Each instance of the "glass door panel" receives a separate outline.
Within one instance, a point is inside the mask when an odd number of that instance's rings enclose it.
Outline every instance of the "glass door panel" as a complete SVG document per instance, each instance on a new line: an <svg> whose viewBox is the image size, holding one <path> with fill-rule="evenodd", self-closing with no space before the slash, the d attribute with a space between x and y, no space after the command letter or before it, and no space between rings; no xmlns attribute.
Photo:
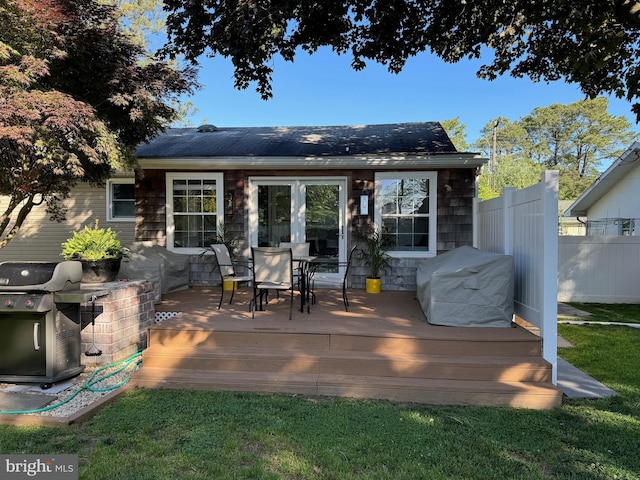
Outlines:
<svg viewBox="0 0 640 480"><path fill-rule="evenodd" d="M259 185L257 189L258 225L258 237L257 246L278 246L282 241L291 242L291 209L292 204L291 185Z"/></svg>
<svg viewBox="0 0 640 480"><path fill-rule="evenodd" d="M340 186L333 184L308 184L305 190L306 215L305 222L305 241L310 243L310 254L317 257L321 265L316 271L323 273L338 273L338 265L340 250Z"/></svg>
<svg viewBox="0 0 640 480"><path fill-rule="evenodd" d="M305 179L263 177L250 179L251 200L249 207L250 233L251 245L264 246L277 246L282 242L308 242L310 246L310 254L318 258L322 264L317 271L332 280L342 280L339 262L345 262L345 246L344 225L346 213L346 180L342 178L313 178Z"/></svg>

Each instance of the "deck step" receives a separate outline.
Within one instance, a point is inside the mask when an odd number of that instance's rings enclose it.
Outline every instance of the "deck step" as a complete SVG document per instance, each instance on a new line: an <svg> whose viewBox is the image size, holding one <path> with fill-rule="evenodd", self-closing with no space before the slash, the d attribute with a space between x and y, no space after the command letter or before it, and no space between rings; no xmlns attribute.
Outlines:
<svg viewBox="0 0 640 480"><path fill-rule="evenodd" d="M278 373L300 373L389 377L478 380L551 382L551 366L540 357L471 356L398 354L391 355L372 352L282 349L226 347L173 347L154 345L143 352L144 367L163 368L170 370L198 370L210 370Z"/></svg>
<svg viewBox="0 0 640 480"><path fill-rule="evenodd" d="M132 382L140 388L153 388L281 393L378 399L439 405L471 405L504 406L543 409L553 408L561 403L561 392L548 383L432 379L303 373L277 373L230 371L190 370L186 376L184 371L146 366L132 376Z"/></svg>
<svg viewBox="0 0 640 480"><path fill-rule="evenodd" d="M550 408L561 404L562 394L552 383L552 366L542 358L541 338L520 326L501 328L475 327L445 327L428 324L414 292L401 291L387 292L372 296L357 290L350 293L351 307L345 313L340 289L323 291L311 314L296 312L292 321L288 319L288 307L275 303L253 320L247 310L248 296L240 291L233 305L226 304L220 311L216 309L219 293L193 289L178 294L165 304L165 309L181 313L151 327L141 369L131 377L140 387L285 393L290 394L336 396L447 405L484 405Z"/></svg>
<svg viewBox="0 0 640 480"><path fill-rule="evenodd" d="M512 337L505 335L504 329L496 329L495 338L483 338L481 342L473 336L471 331L464 339L455 335L431 338L420 338L398 335L362 335L354 334L307 332L292 332L285 329L275 329L255 327L249 331L224 331L200 329L181 329L151 328L149 332L149 345L175 346L222 347L272 348L278 349L319 350L329 349L343 351L372 352L383 354L459 355L470 356L518 356L541 357L541 343L539 337Z"/></svg>

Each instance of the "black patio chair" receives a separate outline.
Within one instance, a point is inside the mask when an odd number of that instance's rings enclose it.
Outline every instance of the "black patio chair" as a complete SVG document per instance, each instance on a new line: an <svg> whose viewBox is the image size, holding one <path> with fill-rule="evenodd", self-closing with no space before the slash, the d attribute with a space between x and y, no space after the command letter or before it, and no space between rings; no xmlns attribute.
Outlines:
<svg viewBox="0 0 640 480"><path fill-rule="evenodd" d="M211 244L211 248L216 258L220 275L221 295L218 307L220 309L223 301L224 293L224 282L232 282L232 290L229 304L232 304L237 282L248 282L253 280L251 273L239 274L235 271L237 266L248 272L250 272L251 268L248 262L232 262L227 246L223 244Z"/></svg>
<svg viewBox="0 0 640 480"><path fill-rule="evenodd" d="M347 295L348 283L348 278L349 272L352 262L353 256L357 248L357 245L354 245L351 249L349 254L348 259L345 265L346 266L344 275L343 280L343 300L346 312L348 312L349 303Z"/></svg>

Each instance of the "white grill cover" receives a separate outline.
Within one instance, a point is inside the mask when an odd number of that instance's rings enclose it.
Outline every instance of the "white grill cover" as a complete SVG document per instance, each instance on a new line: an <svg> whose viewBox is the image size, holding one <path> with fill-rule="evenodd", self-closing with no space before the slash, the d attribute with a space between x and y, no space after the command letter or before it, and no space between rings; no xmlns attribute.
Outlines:
<svg viewBox="0 0 640 480"><path fill-rule="evenodd" d="M513 299L514 291L514 265L512 256L482 251L468 246L463 246L435 257L419 261L417 269L417 297L429 323L437 325L486 327L509 327L514 313Z"/></svg>

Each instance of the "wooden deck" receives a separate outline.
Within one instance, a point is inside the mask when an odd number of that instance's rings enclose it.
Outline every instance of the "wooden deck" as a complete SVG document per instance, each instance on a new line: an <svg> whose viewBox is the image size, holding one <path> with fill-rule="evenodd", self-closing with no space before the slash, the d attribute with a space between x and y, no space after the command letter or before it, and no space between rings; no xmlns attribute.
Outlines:
<svg viewBox="0 0 640 480"><path fill-rule="evenodd" d="M143 353L143 366L132 378L139 387L273 392L383 399L431 404L512 406L542 409L551 408L561 403L562 393L551 384L551 366L541 358L541 339L523 328L453 327L434 326L428 323L413 292L391 291L372 296L360 290L349 290L350 310L345 313L340 290L317 290L318 303L312 306L310 313L300 312L299 296L295 299L293 319L288 321L288 298L273 299L252 319L249 309L250 289L245 288L236 293L233 304L229 306L227 295L221 310L217 310L220 291L216 288L195 288L163 296L156 312L181 312L151 327L149 334L149 346Z"/></svg>

